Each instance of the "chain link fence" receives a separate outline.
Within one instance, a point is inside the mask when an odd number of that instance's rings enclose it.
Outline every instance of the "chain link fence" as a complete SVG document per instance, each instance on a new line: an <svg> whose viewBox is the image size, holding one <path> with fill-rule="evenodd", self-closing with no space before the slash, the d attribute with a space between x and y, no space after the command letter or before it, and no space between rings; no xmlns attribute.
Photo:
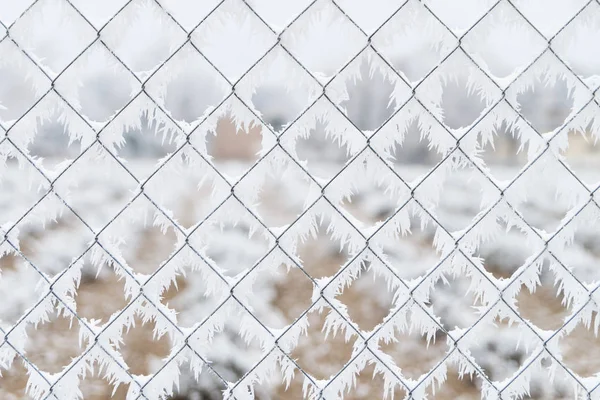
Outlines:
<svg viewBox="0 0 600 400"><path fill-rule="evenodd" d="M0 1L0 294L0 392L4 398L251 399L494 398L600 398L597 332L600 241L598 196L600 61L594 51L600 31L599 1L460 1L378 1L326 0L283 2L260 0L185 1L141 0L95 2L79 0L36 0L20 2Z"/></svg>

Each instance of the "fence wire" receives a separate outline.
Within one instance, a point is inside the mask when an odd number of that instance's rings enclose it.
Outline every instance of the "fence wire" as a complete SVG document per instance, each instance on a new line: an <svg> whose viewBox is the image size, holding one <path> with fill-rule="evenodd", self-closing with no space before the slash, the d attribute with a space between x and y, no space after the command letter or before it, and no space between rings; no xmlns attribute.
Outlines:
<svg viewBox="0 0 600 400"><path fill-rule="evenodd" d="M581 378L564 361L553 341L571 331L573 323L586 323L582 313L597 309L595 297L598 286L582 282L552 247L553 240L563 240L573 221L587 217L586 210L599 207L595 197L599 186L591 187L553 149L553 144L570 130L586 108L593 107L592 118L598 117L598 89L584 79L552 47L556 39L583 14L590 11L598 18L600 1L592 0L580 5L577 11L549 38L521 11L520 2L497 0L467 28L457 33L436 12L435 4L428 1L400 1L376 28L368 31L348 13L345 0L316 0L303 3L302 10L280 30L271 26L255 2L219 0L192 29L181 23L165 1L149 1L186 35L168 57L144 76L137 73L105 41L105 32L136 0L125 1L101 27L93 23L77 1L61 0L55 3L73 10L96 36L58 72L49 71L41 56L12 34L16 26L43 1L35 0L10 24L0 23L4 34L0 43L14 45L50 84L16 120L0 121L2 156L26 161L43 180L44 193L17 219L9 222L2 218L2 255L15 254L39 275L47 290L13 325L1 328L0 367L8 370L16 359L22 360L28 371L28 394L37 399L81 398L78 387L87 367L104 368L109 384L129 383L128 398L168 398L180 375L165 377L174 365L180 369L184 355L190 363L198 363L224 385L223 398L255 398L254 387L271 378L273 368L279 369L288 380L295 372L304 382L304 398L352 398L356 376L368 365L376 365L374 375L385 377L387 395L398 388L410 399L427 398L426 391L443 384L449 365L454 363L461 374L479 379L478 390L483 398L520 398L528 393L531 370L543 364L549 374L564 373L580 398L599 398L599 381ZM105 124L93 124L61 89L59 79L73 79L66 72L94 46L100 45L137 83L139 89ZM190 46L227 84L231 91L192 127L178 120L147 86L174 59ZM88 154L100 148L135 182L138 191L100 228L91 226L58 188L72 168ZM214 174L227 183L227 195L201 220L188 229L147 192L148 183L176 158L196 154ZM83 224L93 239L82 253L52 277L31 261L19 245L18 228L47 198L54 198ZM282 52L318 86L318 94L280 131L273 128L239 90L240 85L276 51ZM283 329L276 330L268 327L236 292L275 254L286 258L313 283L312 304ZM587 98L550 134L538 131L507 96L513 85L551 55L587 93ZM51 174L14 134L15 127L51 95L56 95L95 135L74 159ZM182 138L175 149L159 162L147 177L142 180L103 138L111 124L142 98L148 99ZM388 68L395 81L401 81L410 92L378 128L370 132L360 128L331 93L332 84L365 54ZM270 249L249 268L231 279L208 258L204 248L198 248L192 237L231 200L238 202L270 239ZM376 36L408 7L417 7L443 27L454 44L418 82L410 81L377 46ZM164 223L181 238L172 254L153 273L145 275L134 272L101 236L138 199L148 200ZM221 70L193 40L193 34L225 6L248 14L275 37L273 43L235 80ZM232 181L195 140L193 135L233 101L241 106L274 142L241 176ZM362 35L361 47L330 77L319 76L302 62L286 40L300 20L315 7L332 7ZM485 20L502 6L516 13L538 37L544 38L544 48L507 80L500 83L464 43ZM359 136L360 149L327 181L316 177L285 143L288 135L299 127L300 121L324 103ZM234 301L262 331L262 357L234 383L221 374L194 344L198 333ZM303 173L318 193L289 225L276 229L267 225L245 197L243 181L262 169L275 154ZM498 94L472 124L460 131L448 128L439 112L431 109L431 101L421 99L433 75L459 55L481 74ZM390 159L375 142L413 104L420 107L452 144L439 161L415 182L407 180L390 164ZM362 229L339 205L336 181L372 156L387 168L387 172L409 193L390 216L372 230ZM584 191L554 232L548 234L531 225L507 194L527 174L550 158ZM184 254L194 254L226 289L217 306L191 328L182 328L164 304L160 304L164 288L155 286L168 266ZM285 238L294 234L296 225L324 206L335 219L349 225L362 244L334 275L325 279L313 277ZM459 165L469 165L498 194L462 231L447 230L430 202L417 195L431 178L455 161ZM504 183L494 178L466 140L501 107L511 112L537 136L537 148L515 176ZM74 304L77 286L68 291L64 285L94 248L102 249L110 263L133 287L127 304L99 328L80 316ZM410 208L437 228L437 236L447 239L436 263L417 279L405 279L382 253L376 239ZM510 278L497 279L485 271L470 238L480 234L484 220L497 217L499 210L516 215L517 225L527 226L542 244ZM31 360L19 335L46 311L49 302L78 324L87 347L58 374L46 373ZM113 342L103 339L119 325L129 327L128 315L140 304L155 311L147 320L165 320L164 332L177 336L169 355L154 374L146 376L133 375ZM559 268L556 273L563 282L570 278L585 301L575 300L572 311L556 330L544 331L522 316L514 304L514 287L539 278L541 264L548 260ZM503 381L494 381L473 357L465 338L498 315L516 321L523 336L538 342L533 351L512 375ZM352 355L338 371L325 380L318 380L303 368L292 354L296 343L287 341L288 335L305 334L309 313L329 309L332 323L355 340ZM364 260L381 266L397 286L393 311L371 331L361 330L335 299ZM486 288L477 320L465 329L451 330L442 324L422 292L452 265L461 264L465 275L479 277L480 286ZM390 329L402 331L401 319L425 337L432 331L442 332L448 343L448 352L427 372L415 380L407 378L378 344ZM406 234L396 225L394 234ZM420 314L428 322L417 322Z"/></svg>

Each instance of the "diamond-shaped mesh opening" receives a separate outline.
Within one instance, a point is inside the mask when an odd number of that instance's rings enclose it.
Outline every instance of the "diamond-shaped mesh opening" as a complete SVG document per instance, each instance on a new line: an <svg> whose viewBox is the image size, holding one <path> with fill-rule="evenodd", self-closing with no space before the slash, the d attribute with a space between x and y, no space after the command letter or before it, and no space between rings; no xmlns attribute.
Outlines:
<svg viewBox="0 0 600 400"><path fill-rule="evenodd" d="M364 61L361 63L354 62L353 65L358 64L359 71L357 75L346 81L346 89L349 97L339 105L346 110L349 119L358 129L371 131L375 130L380 126L391 116L396 105L394 101L390 101L390 97L394 89L393 82L391 81L378 70L373 70L375 69Z"/></svg>
<svg viewBox="0 0 600 400"><path fill-rule="evenodd" d="M65 160L71 160L75 158L80 154L81 144L80 140L72 141L67 131L67 128L55 115L51 120L40 126L35 138L29 147L29 153L34 157L41 159L43 165L51 168Z"/></svg>
<svg viewBox="0 0 600 400"><path fill-rule="evenodd" d="M57 80L56 85L59 91L70 104L80 113L88 119L95 122L106 122L110 120L124 107L130 102L134 95L138 84L131 73L99 42L97 41L72 63Z"/></svg>
<svg viewBox="0 0 600 400"><path fill-rule="evenodd" d="M347 19L341 10L331 3L327 2L321 2L313 5L299 17L283 36L283 44L305 67L313 73L330 77L361 50L366 40L362 32Z"/></svg>
<svg viewBox="0 0 600 400"><path fill-rule="evenodd" d="M66 2L57 0L42 0L35 3L15 24L11 30L11 36L22 46L29 50L34 59L40 60L41 64L51 73L55 76L59 73L79 55L95 38L94 30L77 12L71 5Z"/></svg>
<svg viewBox="0 0 600 400"><path fill-rule="evenodd" d="M394 341L387 343L382 343L381 348L385 353L390 355L393 360L394 364L400 368L404 377L416 380L431 370L443 357L448 347L442 337L433 342L427 343L427 339L416 332L397 332L394 336ZM416 358L420 361L415 362Z"/></svg>
<svg viewBox="0 0 600 400"><path fill-rule="evenodd" d="M351 358L352 350L352 341L348 342L344 341L344 334L339 332L335 335L330 334L326 339L324 328L329 309L321 313L311 312L308 316L309 323L306 334L301 336L298 344L291 353L292 358L296 359L299 366L308 374L318 380L324 379L336 374ZM306 378L302 375L299 377L303 380ZM331 352L331 347L336 350Z"/></svg>
<svg viewBox="0 0 600 400"><path fill-rule="evenodd" d="M437 229L434 224L424 224L418 216L408 210L412 207L409 205L396 214L380 229L375 233L370 241L373 252L391 268L394 273L402 279L414 279L424 274L427 270L436 266L442 261L434 243L434 239Z"/></svg>
<svg viewBox="0 0 600 400"><path fill-rule="evenodd" d="M105 263L97 266L86 258L81 269L82 278L77 290L77 294L75 297L77 308L77 312L80 317L89 320L96 320L106 323L110 317L125 307L128 303L124 292L125 284L125 280L117 274L116 267L111 267Z"/></svg>
<svg viewBox="0 0 600 400"><path fill-rule="evenodd" d="M499 87L493 83L481 68L474 65L468 55L464 53L454 52L449 56L447 60L429 75L416 90L416 94L421 104L427 109L419 118L422 124L432 125L431 129L440 130L435 134L441 138L445 131L448 136L445 146L449 147L452 139L460 140L467 133L470 126L477 122L481 116L485 116L486 109L502 100L502 93ZM457 111L456 104L464 104L462 112ZM437 90L441 85L445 90Z"/></svg>
<svg viewBox="0 0 600 400"><path fill-rule="evenodd" d="M540 274L540 284L531 290L523 288L516 298L516 302L520 316L540 328L548 330L555 330L563 325L565 318L569 314L564 295L555 284L555 277L548 268L543 268Z"/></svg>
<svg viewBox="0 0 600 400"><path fill-rule="evenodd" d="M569 220L569 210L572 210L574 204L578 203L589 196L589 192L583 181L572 175L566 166L548 157L547 164L542 161L522 170L514 177L515 181L504 190L510 203L520 215L519 219L534 228L543 229L547 232L554 232L565 222ZM548 184L538 190L530 190L532 183L540 179L548 179ZM559 179L568 182L569 190L565 191L559 186L550 183ZM540 171L546 167L553 169L553 178L540 176Z"/></svg>
<svg viewBox="0 0 600 400"><path fill-rule="evenodd" d="M237 298L243 297L248 299L243 302L254 314L260 315L260 321L269 328L282 329L288 327L298 319L303 317L304 313L313 303L311 299L313 288L313 282L304 270L290 262L290 265L282 264L274 268L257 268L249 274L247 280L253 282L250 288L245 282L239 285L234 292ZM272 284L275 288L269 288Z"/></svg>
<svg viewBox="0 0 600 400"><path fill-rule="evenodd" d="M132 70L139 74L147 73L153 70L165 61L171 54L183 41L185 37L184 31L161 9L160 5L152 1L142 0L133 0L102 30L103 39L111 50Z"/></svg>
<svg viewBox="0 0 600 400"><path fill-rule="evenodd" d="M206 360L211 360L211 370L205 366L202 370L201 381L209 379L213 388L220 386L219 381L223 379L230 382L237 382L244 374L253 372L253 366L262 360L261 350L258 341L248 337L242 337L240 333L242 326L256 323L249 314L237 305L234 300L230 299L224 308L222 308L197 329L193 333L188 341L192 354L198 354ZM273 376L267 376L264 383L256 386L257 398L277 384ZM238 318L229 320L223 327L211 328L216 318L227 312L234 314ZM243 381L233 393L243 393L245 389ZM252 325L261 330L260 325ZM214 329L214 335L208 333ZM207 335L211 335L210 339L206 340ZM208 386L205 382L200 386ZM244 353L244 357L238 356Z"/></svg>
<svg viewBox="0 0 600 400"><path fill-rule="evenodd" d="M146 91L170 116L187 130L191 130L187 125L192 125L220 103L227 93L229 89L226 82L210 64L190 44L186 44L157 71L149 79L146 85Z"/></svg>
<svg viewBox="0 0 600 400"><path fill-rule="evenodd" d="M160 168L155 168L155 164L148 162L143 158L139 160L145 174L151 174L144 187L144 195L151 199L158 212L162 210L161 215L166 218L165 214L169 216L172 221L187 229L209 217L221 203L231 195L230 187L225 179L221 176L199 155L195 151L181 150L176 155L166 155L167 161L162 164ZM174 172L183 178L176 180L170 179Z"/></svg>
<svg viewBox="0 0 600 400"><path fill-rule="evenodd" d="M136 193L137 183L133 177L99 144L96 144L76 162L64 172L60 180L71 185L71 198L68 204L73 210L82 219L91 227L97 231L105 227L133 197ZM104 207L93 207L99 201Z"/></svg>
<svg viewBox="0 0 600 400"><path fill-rule="evenodd" d="M305 209L309 197L308 195L312 181L310 177L297 165L290 162L287 168L279 170L277 169L271 169L268 175L265 176L265 180L258 195L256 210L262 221L269 227L279 227L291 224L298 218ZM242 181L258 179L260 173L256 168L247 175ZM301 187L302 196L297 193Z"/></svg>
<svg viewBox="0 0 600 400"><path fill-rule="evenodd" d="M156 373L162 364L161 359L166 358L169 354L171 345L167 336L156 338L153 332L155 328L154 323L144 323L139 317L135 319L133 327L124 333L121 346L121 351L123 358L131 373L135 375L150 375Z"/></svg>
<svg viewBox="0 0 600 400"><path fill-rule="evenodd" d="M375 34L373 41L374 47L383 54L396 70L400 71L410 82L415 83L426 77L455 47L455 41L450 32L419 2L410 0ZM429 29L425 32L421 28L422 24L427 24Z"/></svg>
<svg viewBox="0 0 600 400"><path fill-rule="evenodd" d="M78 259L80 255L86 251L94 238L93 234L89 230L77 217L74 213L69 210L64 210L59 217L54 221L50 221L42 228L36 231L31 232L31 235L24 236L22 240L25 246L24 253L29 261L37 268L44 273L50 276L55 276L71 266L72 262ZM70 238L73 234L77 238ZM69 246L64 245L69 242Z"/></svg>
<svg viewBox="0 0 600 400"><path fill-rule="evenodd" d="M162 261L166 261L175 249L178 242L174 226L157 210L149 200L142 196L131 202L125 210L110 222L107 228L99 236L99 241L106 245L115 246L125 263L135 271L144 274L149 274L157 270Z"/></svg>
<svg viewBox="0 0 600 400"><path fill-rule="evenodd" d="M254 114L261 116L262 120L271 126L273 130L280 132L291 122L300 116L302 112L314 102L322 91L318 83L284 49L279 46L272 50L246 73L240 81L236 83L235 90L236 94L246 106L251 108Z"/></svg>
<svg viewBox="0 0 600 400"><path fill-rule="evenodd" d="M175 143L173 131L169 132L171 126L152 120L148 112L140 118L139 125L125 129L122 135L123 141L117 145L117 148L114 154L123 160L128 169L140 180L144 180L156 171L156 165L162 160L176 150L178 146Z"/></svg>
<svg viewBox="0 0 600 400"><path fill-rule="evenodd" d="M324 218L315 221L315 229L307 237L300 239L297 248L297 254L305 271L314 278L320 278L328 276L333 276L344 264L350 260L350 250L347 244L332 236L330 229L331 223L331 218ZM303 216L300 221L309 217Z"/></svg>
<svg viewBox="0 0 600 400"><path fill-rule="evenodd" d="M323 188L328 199L349 223L361 231L365 237L400 209L405 206L410 198L409 195L410 187L400 178L371 151L367 150L359 157L353 160ZM377 170L377 179L369 177Z"/></svg>
<svg viewBox="0 0 600 400"><path fill-rule="evenodd" d="M535 60L537 56L541 54L546 47L545 41L509 3L499 3L467 36L465 42L465 49L479 59L480 64L497 79L509 76L516 71L522 70ZM512 57L503 57L509 50Z"/></svg>
<svg viewBox="0 0 600 400"><path fill-rule="evenodd" d="M519 171L527 162L527 155L524 145L523 131L516 127L511 127L506 122L502 122L499 126L494 127L491 133L473 131L466 136L469 138L480 134L481 159L485 162L487 168L492 176L498 179L507 180L516 176ZM490 119L484 118L484 121L493 121L493 115Z"/></svg>
<svg viewBox="0 0 600 400"><path fill-rule="evenodd" d="M192 327L199 321L203 321L216 311L224 299L211 293L207 293L209 285L213 282L222 282L215 272L209 271L205 274L201 273L199 269L193 269L186 266L185 275L181 275L177 277L174 283L169 286L163 296L162 303L166 305L177 312L177 321L178 325L184 328L188 328ZM195 290L198 288L202 290Z"/></svg>
<svg viewBox="0 0 600 400"><path fill-rule="evenodd" d="M72 359L76 358L84 350L79 344L79 328L77 322L68 317L54 315L50 314L49 321L35 327L31 326L27 328L28 336L27 344L25 347L25 353L29 361L45 372L53 374L61 371L71 363Z"/></svg>
<svg viewBox="0 0 600 400"><path fill-rule="evenodd" d="M398 135L399 140L394 142L389 152L388 160L398 175L407 182L414 182L428 174L437 165L442 161L443 155L431 147L430 142L424 137L423 132L419 128L419 124L418 120L410 120L405 129L401 129L402 136ZM371 141L376 141L383 140L380 136L375 136ZM390 125L394 126L394 122L390 121Z"/></svg>
<svg viewBox="0 0 600 400"><path fill-rule="evenodd" d="M273 32L241 0L227 0L212 13L207 18L192 34L192 41L203 54L232 82L242 77L254 63L255 63L275 44L276 38ZM222 48L229 49L224 52Z"/></svg>
<svg viewBox="0 0 600 400"><path fill-rule="evenodd" d="M253 105L261 117L271 128L275 132L280 132L303 111L304 96L296 91L293 92L280 87L279 85L269 84L264 84L256 89L251 98L251 105Z"/></svg>
<svg viewBox="0 0 600 400"><path fill-rule="evenodd" d="M266 256L271 247L271 237L267 230L259 224L255 218L247 211L243 207L237 200L230 199L189 237L196 249L203 249L204 254L224 273L229 276L234 276L251 268ZM230 218L236 213L241 219L234 222L224 219L224 213L231 213ZM230 247L232 242L238 243L235 248Z"/></svg>
<svg viewBox="0 0 600 400"><path fill-rule="evenodd" d="M497 327L486 331L478 331L479 335L476 340L471 336L471 342L475 343L469 348L472 357L480 367L487 377L495 382L501 382L512 377L527 361L527 357L531 355L532 349L527 349L523 341L519 342L518 334L519 329L514 326L509 326L504 320L496 320ZM463 340L469 339L468 335Z"/></svg>
<svg viewBox="0 0 600 400"><path fill-rule="evenodd" d="M482 175L480 171L471 165L463 168L458 168L449 172L446 180L442 182L440 186L444 195L440 196L439 201L435 208L435 215L437 222L447 230L453 232L468 228L477 218L485 208L485 197L486 191L490 191L495 194L496 192L491 184L486 177Z"/></svg>
<svg viewBox="0 0 600 400"><path fill-rule="evenodd" d="M342 200L340 204L343 209L366 226L378 225L394 215L397 208L405 203L408 196L396 197L394 192L390 188L384 184L379 184L366 181L359 181L357 184L357 190Z"/></svg>
<svg viewBox="0 0 600 400"><path fill-rule="evenodd" d="M206 146L209 154L212 158L212 161L229 176L234 177L239 177L251 167L259 158L262 148L262 143L264 135L270 135L262 125L255 123L242 126L238 125L231 115L226 115L218 119L215 129L207 133L206 138Z"/></svg>
<svg viewBox="0 0 600 400"><path fill-rule="evenodd" d="M473 292L473 284L472 280L462 277L453 278L452 276L443 278L437 282L430 292L430 303L434 314L440 318L441 325L447 330L452 330L457 328L462 329L468 328L473 325L479 320L481 313L477 308L482 306L481 301L477 300Z"/></svg>
<svg viewBox="0 0 600 400"><path fill-rule="evenodd" d="M91 143L94 133L92 129L54 92L50 92L13 125L9 132L9 136L15 147L11 150L7 142L5 146L16 157L22 153L27 155L36 168L60 171L67 167L67 162L76 159ZM44 172L48 176L48 171ZM63 186L62 182L58 186Z"/></svg>
<svg viewBox="0 0 600 400"><path fill-rule="evenodd" d="M353 322L357 324L360 329L365 331L369 331L379 325L390 312L393 307L393 300L394 294L383 276L377 274L376 270L364 266L361 271L359 276L351 282L347 288L343 289L337 297L347 308L348 315Z"/></svg>
<svg viewBox="0 0 600 400"><path fill-rule="evenodd" d="M452 129L457 129L468 126L475 122L485 108L485 104L481 97L477 95L472 88L469 88L466 78L462 77L454 81L447 82L444 88L441 105L444 117L443 121L445 125Z"/></svg>
<svg viewBox="0 0 600 400"><path fill-rule="evenodd" d="M485 270L497 278L509 278L518 270L532 261L531 257L536 256L538 252L542 249L542 242L532 230L526 226L508 224L505 219L496 220L494 231L490 236L490 239L482 243L474 254L482 259Z"/></svg>
<svg viewBox="0 0 600 400"><path fill-rule="evenodd" d="M543 133L552 131L561 125L566 119L570 110L573 105L573 100L568 87L568 83L565 79L561 79L553 83L537 80L531 88L519 96L518 99L520 105L520 113L533 127L538 133Z"/></svg>
<svg viewBox="0 0 600 400"><path fill-rule="evenodd" d="M317 120L315 126L309 131L307 136L296 139L294 147L299 161L310 174L326 179L331 179L340 171L342 167L350 158L348 145L339 138L332 126L324 122ZM288 149L287 142L284 148ZM290 145L289 148L294 148Z"/></svg>

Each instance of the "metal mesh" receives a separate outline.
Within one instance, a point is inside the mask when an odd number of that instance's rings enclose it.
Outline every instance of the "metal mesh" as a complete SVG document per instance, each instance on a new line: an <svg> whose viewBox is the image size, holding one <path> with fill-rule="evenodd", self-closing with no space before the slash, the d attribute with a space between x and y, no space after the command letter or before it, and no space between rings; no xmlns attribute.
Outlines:
<svg viewBox="0 0 600 400"><path fill-rule="evenodd" d="M563 154L569 130L593 124L598 115L598 89L591 80L581 77L553 46L567 28L587 14L598 19L598 1L583 2L553 34L542 33L520 3L503 0L491 4L464 29L454 29L439 15L438 3L409 1L388 6L390 11L372 29L363 28L345 2L328 0L305 2L282 29L270 26L259 2L223 0L214 4L197 24L181 24L167 1L148 1L179 33L179 43L168 50L168 56L146 73L135 72L104 36L137 1L121 3L104 23L93 23L79 2L64 0L46 4L67 9L95 36L57 69L46 64L44 57L28 46L12 32L43 3L35 0L9 26L1 22L3 51L14 45L28 66L35 66L42 77L33 77L37 98L17 118L1 122L3 164L12 158L35 171L42 193L17 220L2 219L2 256L15 255L42 279L43 294L15 323L1 328L0 367L7 369L22 360L28 372L28 394L34 398L79 398L78 388L87 370L97 368L112 385L129 385L129 398L165 398L172 395L183 369L210 375L222 384L224 398L255 398L254 386L300 378L304 383L304 398L354 398L357 378L368 366L384 381L384 394L402 393L408 398L428 398L433 388L443 394L448 369L456 369L462 378L477 381L476 388L484 398L521 398L529 393L532 376L540 371L582 398L599 397L596 378L583 378L565 364L558 343L580 323L589 327L597 310L597 284L582 282L562 255L573 240L577 227L597 220L596 186L589 185L571 168ZM191 124L174 117L159 94L147 88L160 73L178 74L169 64L184 52L198 56L213 69L210 78L224 83L230 90L213 108ZM134 81L135 91L104 124L93 121L72 98L64 81L77 80L72 68L95 47L103 49ZM97 162L116 165L135 181L136 191L101 225L90 224L69 198L67 176L85 156L102 153ZM221 9L244 14L273 38L238 78L224 71L192 38ZM168 258L147 275L134 271L123 257L114 236L104 240L102 234L140 198L151 203L155 223L177 235L177 245ZM56 217L43 205L52 200L57 210L71 212L92 238L84 251L53 275L41 270L21 249L18 234L25 224ZM500 9L514 13L545 45L506 79L494 78L484 60L465 43ZM394 111L374 130L361 129L342 104L337 81L364 57L387 71L388 79L407 92L395 95ZM318 7L331 9L352 26L360 43L351 43L357 48L331 76L323 77L307 66L293 46L295 35L309 34L311 28L298 28L304 17ZM410 80L378 46L378 36L409 8L432 20L422 27L424 36L437 28L445 33L440 58L418 81ZM255 282L280 262L300 271L313 285L311 305L283 329L272 329L247 302ZM81 150L74 158L51 170L28 150L31 140L20 138L19 124L55 94L64 104L63 119L72 121L69 129L94 132L87 136L81 132ZM265 64L274 63L275 57L283 57L297 68L288 79L311 82L314 87L306 106L278 131L264 119L247 94ZM187 229L148 189L154 177L166 172L167 179L191 187L197 184L167 168L179 162L194 169L194 157L206 173L223 183L211 211ZM232 278L207 255L207 236L194 237L207 224L244 214L264 235L269 247L255 262ZM203 141L218 116L227 114L260 126L264 144L259 158L233 180L209 154ZM44 321L56 309L78 326L85 349L59 373L50 374L37 367L26 351L26 328ZM553 73L563 76L579 97L565 121L549 133L540 132L523 115L512 90L530 77L551 80ZM79 315L75 300L84 258L92 256L98 267L106 261L124 281L128 304L101 325ZM483 112L466 127L452 130L429 98L440 70L458 65L483 77L470 89L487 98ZM344 130L336 133L349 147L350 158L329 179L321 179L296 155L295 140L285 140L305 128L302 121L320 109L322 120ZM174 147L143 179L118 153L126 129L114 129L113 121L130 118L158 118L177 138ZM308 326L310 313L327 311L324 332L345 335L352 345L351 357L332 376L319 380L304 369L292 353ZM280 229L266 224L257 209L256 198L266 175L279 167L297 171L310 187L302 212ZM505 380L495 380L473 355L476 337L502 319L515 323L529 349L526 358ZM360 329L338 297L369 267L384 277L395 296L390 313L372 330ZM234 314L231 310L244 314L239 334L259 343L261 357L235 381L221 374L206 355L214 336ZM169 337L170 353L151 375L134 375L123 359L115 339L131 326L134 315L155 323L155 335ZM549 264L570 311L557 328L544 331L522 316L515 299L521 287L536 288L543 268ZM189 263L206 275L206 295L219 301L189 329L179 325L174 310L162 302L167 288ZM446 193L442 182L466 167L485 190L480 210L463 230L454 230L439 220L437 204ZM443 325L430 303L434 283L452 276L470 277L479 309L476 320L460 330ZM498 129L502 123L518 126L521 143L528 144L527 162L510 180L500 181L493 176L481 155L485 140L483 130ZM498 278L489 273L478 250L503 220L525 232L530 255L509 277ZM445 336L448 350L427 372L411 380L382 348L398 333L415 332L428 340ZM416 277L406 278L378 239L410 235L422 223L435 227L436 262ZM393 165L389 150L401 130L417 118L422 134L442 157L416 180L408 180ZM332 276L315 278L298 255L298 247L324 216L332 220L326 233L348 247L349 257ZM353 195L353 180L371 179L391 191L395 209L372 229L363 227L341 205L342 200ZM521 209L536 186L565 191L570 207L557 228L548 233L526 219ZM252 176L260 176L253 185L247 182ZM5 179L13 170L4 168ZM142 23L132 18L127 24Z"/></svg>

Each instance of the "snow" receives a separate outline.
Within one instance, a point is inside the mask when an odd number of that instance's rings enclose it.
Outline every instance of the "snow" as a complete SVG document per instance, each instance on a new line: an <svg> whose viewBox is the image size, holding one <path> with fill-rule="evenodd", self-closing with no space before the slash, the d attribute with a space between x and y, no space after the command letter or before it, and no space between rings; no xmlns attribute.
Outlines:
<svg viewBox="0 0 600 400"><path fill-rule="evenodd" d="M563 345L581 326L597 335L600 326L597 271L600 210L596 188L598 122L597 59L586 59L598 30L595 2L500 2L463 0L460 7L440 1L375 2L374 7L358 0L277 2L263 0L187 1L114 1L91 5L81 1L41 0L28 7L0 0L0 79L0 297L0 375L24 366L24 393L32 398L77 399L86 397L86 380L99 379L125 399L160 399L196 391L225 398L248 399L284 395L316 399L340 399L362 391L369 398L403 396L422 400L443 391L450 372L472 378L482 398L521 398L570 392L583 399L599 379L577 371L566 362L573 354ZM49 372L37 365L41 331L64 317L79 339L78 355ZM309 351L302 341L317 340L316 329L327 347L317 351L332 359L346 347L343 364L328 368L299 364ZM397 360L422 344L434 351L439 361L415 375ZM153 336L146 349L155 362L131 360L126 335L140 325ZM212 143L221 138L223 120L230 120L235 136L226 146L239 146L247 158L228 164ZM99 319L88 315L80 295L99 286L106 306ZM526 311L544 306L523 296L538 295L557 300L545 321ZM356 307L378 316L378 324L365 329ZM375 379L381 380L381 396L368 391ZM253 129L258 150L244 148ZM591 155L579 156L580 135ZM358 282L371 277L378 283L362 287ZM558 328L541 327L550 319ZM502 151L509 165L499 165ZM168 343L161 354L159 340Z"/></svg>

